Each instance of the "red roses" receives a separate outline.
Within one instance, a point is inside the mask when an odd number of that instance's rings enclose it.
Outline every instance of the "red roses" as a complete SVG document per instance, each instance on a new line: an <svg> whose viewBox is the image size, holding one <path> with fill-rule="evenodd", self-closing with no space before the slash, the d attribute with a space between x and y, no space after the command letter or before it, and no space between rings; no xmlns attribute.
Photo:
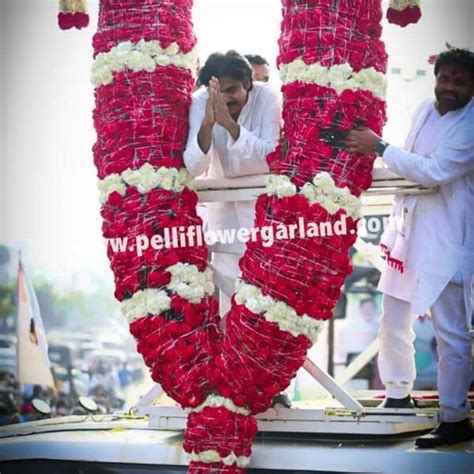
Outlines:
<svg viewBox="0 0 474 474"><path fill-rule="evenodd" d="M87 13L81 12L74 12L76 13L68 12L58 12L58 24L61 30L65 30L70 29L74 27L80 29L87 27L89 23L89 17Z"/></svg>
<svg viewBox="0 0 474 474"><path fill-rule="evenodd" d="M279 225L293 225L299 221L333 224L343 219L346 225L346 233L276 240L270 247L262 239L249 243L240 264L244 283L281 311L274 311L275 319L234 297L223 334L216 300L206 292L198 303L175 291L171 267L181 263L203 272L207 269L208 251L204 246L144 250L140 255L128 245L120 252L108 246L108 255L115 278L117 299L127 306L130 329L155 381L183 407L197 409L189 417L183 448L193 456L189 472L243 472L256 431L254 415L266 409L274 396L287 387L304 361L319 320L330 319L346 275L352 270L348 252L356 237L357 222L342 205L329 213L320 201L311 202L300 190L323 172L331 176L336 190L347 187L354 197L370 186L373 158L349 154L340 144L349 130L360 124L380 131L385 121L385 105L368 91L348 89L339 93L329 84L308 84L297 81L284 85L284 140L267 159L271 173L287 177L299 192L290 197L261 196L256 203L256 226L277 229ZM125 238L132 244L138 236L163 236L168 229L200 225L196 194L188 188L167 190L160 187L142 189L123 180L121 173L139 170L144 165L177 169L184 168L182 155L189 128L188 117L194 80L189 70L173 65L155 67L145 64L131 69L111 69L113 81L101 78L96 93L94 123L98 137L93 151L99 179L106 181L102 210L104 238ZM296 59L329 67L348 63L355 73L370 67L384 73L387 59L380 37L381 0L310 0L284 0L279 64L287 64ZM158 41L163 49L176 42L183 54L191 51L195 44L191 19L192 1L137 0L132 8L128 0L101 0L98 31L93 40L95 56L109 51L121 42ZM162 306L144 303L149 294L161 300ZM282 329L280 316L297 329ZM160 308L159 315L149 309ZM209 399L218 405L207 406Z"/></svg>
<svg viewBox="0 0 474 474"><path fill-rule="evenodd" d="M402 27L406 27L407 25L417 23L421 17L421 11L419 5L411 5L401 10L389 7L387 11L387 18L390 23L398 25Z"/></svg>

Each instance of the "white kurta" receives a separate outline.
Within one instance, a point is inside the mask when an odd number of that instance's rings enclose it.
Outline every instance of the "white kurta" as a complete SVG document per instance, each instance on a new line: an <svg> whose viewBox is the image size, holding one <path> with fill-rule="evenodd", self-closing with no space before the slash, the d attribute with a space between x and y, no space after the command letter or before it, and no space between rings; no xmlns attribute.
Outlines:
<svg viewBox="0 0 474 474"><path fill-rule="evenodd" d="M191 175L217 178L269 173L266 156L275 149L279 138L281 122L281 113L278 97L274 91L266 85L255 83L249 94L247 102L241 112L237 122L240 126L240 136L236 142L225 129L216 123L213 128L211 148L207 154L203 153L198 143L198 135L205 113L206 102L208 98L207 90L200 91L194 96L190 114L190 131L184 155L184 162ZM254 221L254 201L211 203L207 204L209 230L225 229L252 228ZM215 254L213 261L220 271L231 278L235 278L239 273L237 262L245 249L245 245L237 241L232 244L214 246L213 250L221 254Z"/></svg>
<svg viewBox="0 0 474 474"><path fill-rule="evenodd" d="M407 179L428 187L438 187L435 193L415 196L397 196L391 216L406 233L403 244L406 245L405 270L403 274L388 266L383 270L378 289L386 294L411 303L411 311L416 314L423 314L429 309L451 280L463 284L467 315L470 319L470 302L471 286L474 264L474 109L472 101L462 109L440 116L435 107L435 101L429 101L422 104L415 114L404 150L393 146L388 146L382 158L390 170Z"/></svg>

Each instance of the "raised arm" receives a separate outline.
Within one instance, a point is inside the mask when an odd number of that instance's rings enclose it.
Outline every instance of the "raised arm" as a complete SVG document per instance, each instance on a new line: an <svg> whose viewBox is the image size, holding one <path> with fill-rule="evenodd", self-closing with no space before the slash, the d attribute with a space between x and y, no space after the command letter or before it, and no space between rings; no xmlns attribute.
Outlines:
<svg viewBox="0 0 474 474"><path fill-rule="evenodd" d="M191 107L190 114L190 129L187 144L184 153L184 162L186 167L192 176L198 176L206 172L209 167L211 158L212 138L212 132L215 122L213 103L213 94L209 90L207 98L200 96L194 97Z"/></svg>
<svg viewBox="0 0 474 474"><path fill-rule="evenodd" d="M390 145L385 148L382 158L390 170L406 179L420 184L424 186L435 186L448 183L466 174L474 171L474 128L473 113L468 113L457 125L450 130L433 153L427 157ZM372 153L381 138L370 129L365 128L351 131L345 143L350 152Z"/></svg>
<svg viewBox="0 0 474 474"><path fill-rule="evenodd" d="M269 170L266 160L266 156L276 148L279 138L281 123L281 112L277 97L274 93L268 90L265 99L261 105L261 117L259 126L254 130L248 130L245 126L234 123L225 128L229 131L227 143L229 154L229 161L227 165L229 176L235 176L267 173Z"/></svg>

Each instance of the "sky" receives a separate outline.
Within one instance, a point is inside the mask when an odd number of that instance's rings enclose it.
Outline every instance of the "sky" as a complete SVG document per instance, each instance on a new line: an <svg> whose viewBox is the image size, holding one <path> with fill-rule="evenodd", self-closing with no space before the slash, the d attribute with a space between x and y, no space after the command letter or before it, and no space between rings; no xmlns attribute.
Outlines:
<svg viewBox="0 0 474 474"><path fill-rule="evenodd" d="M0 243L22 245L34 274L43 274L66 286L86 286L93 281L88 275L94 273L110 283L112 278L102 241L96 174L91 150L95 137L91 116L94 105L93 88L89 80L92 52L91 41L97 21L97 2L90 1L91 25L85 30L60 31L56 24L57 0L0 0ZM426 58L442 49L446 41L459 46L474 47L474 0L425 0L422 22L403 30L397 27L385 25L384 36L390 56L389 71L400 70L389 74L388 108L389 118L384 137L395 144L401 145L409 125L409 117L420 100L431 96L434 80ZM194 15L195 30L199 40L198 49L202 62L215 50L236 49L244 54L257 53L266 57L273 65L276 59L280 17L280 0L195 0ZM272 84L279 87L276 71L273 66Z"/></svg>

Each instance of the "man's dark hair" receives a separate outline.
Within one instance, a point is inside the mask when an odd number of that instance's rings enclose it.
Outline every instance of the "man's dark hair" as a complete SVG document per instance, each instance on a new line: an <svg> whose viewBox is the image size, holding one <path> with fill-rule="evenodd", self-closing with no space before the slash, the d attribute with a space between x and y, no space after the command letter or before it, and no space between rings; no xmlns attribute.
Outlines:
<svg viewBox="0 0 474 474"><path fill-rule="evenodd" d="M458 65L469 71L474 80L474 53L467 49L456 48L452 48L448 50L441 53L438 57L435 64L434 73L436 77L439 71L442 66L449 65Z"/></svg>
<svg viewBox="0 0 474 474"><path fill-rule="evenodd" d="M199 83L207 87L210 81L213 76L217 78L228 77L245 84L249 84L251 89L252 83L252 70L248 61L235 50L231 50L226 53L214 53L209 56L205 64L200 70L198 79Z"/></svg>
<svg viewBox="0 0 474 474"><path fill-rule="evenodd" d="M265 65L269 66L269 64L267 60L263 57L259 55L255 55L247 54L249 55L245 55L245 57L251 65Z"/></svg>

